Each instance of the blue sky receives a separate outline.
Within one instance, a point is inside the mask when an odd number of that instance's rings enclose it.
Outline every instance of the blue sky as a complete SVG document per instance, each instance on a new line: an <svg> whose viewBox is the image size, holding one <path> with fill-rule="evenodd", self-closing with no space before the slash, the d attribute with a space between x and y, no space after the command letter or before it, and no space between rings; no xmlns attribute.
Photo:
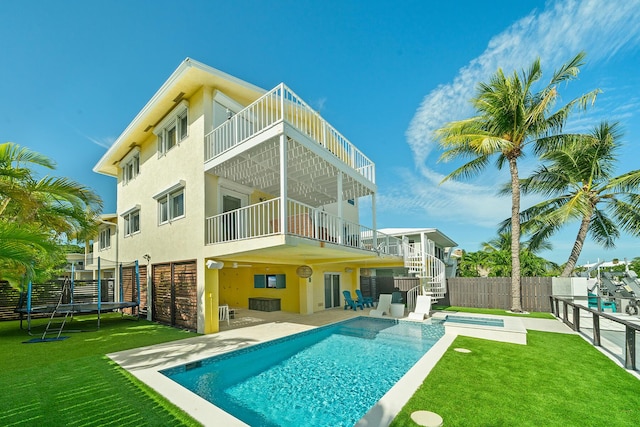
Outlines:
<svg viewBox="0 0 640 427"><path fill-rule="evenodd" d="M284 81L376 163L378 188L377 227L436 227L471 252L496 235L496 224L509 215L510 198L496 196L496 187L507 180L507 174L490 169L472 181L439 183L457 164L438 162L440 151L429 134L445 122L470 116L469 102L477 83L485 80L500 66L507 72L526 68L536 56L541 57L545 81L560 64L582 50L588 52L587 62L577 80L560 88L561 103L597 87L603 90L591 111L572 117L568 130L586 131L604 119L620 121L625 131L625 147L620 154L619 173L638 168L640 149L640 2L627 0L541 1L445 2L413 1L126 1L4 1L0 4L2 65L0 69L0 142L11 141L48 155L58 163L55 175L67 176L93 188L105 200L105 212L115 212L115 179L92 173L92 167L183 59L191 57L268 90ZM587 241L579 262L640 256L639 240L623 235L615 250L606 251ZM552 240L554 249L542 255L557 262L566 262L577 228L577 223ZM523 175L535 168L535 159L530 156L520 166Z"/></svg>

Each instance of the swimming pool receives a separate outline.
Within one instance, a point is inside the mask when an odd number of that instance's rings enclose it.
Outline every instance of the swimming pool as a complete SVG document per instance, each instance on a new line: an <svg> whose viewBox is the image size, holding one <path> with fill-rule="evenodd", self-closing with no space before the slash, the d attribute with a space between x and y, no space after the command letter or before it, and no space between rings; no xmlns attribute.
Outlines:
<svg viewBox="0 0 640 427"><path fill-rule="evenodd" d="M444 327L439 323L430 324L360 317L331 325L162 371L163 374L251 426L353 426L444 334Z"/></svg>

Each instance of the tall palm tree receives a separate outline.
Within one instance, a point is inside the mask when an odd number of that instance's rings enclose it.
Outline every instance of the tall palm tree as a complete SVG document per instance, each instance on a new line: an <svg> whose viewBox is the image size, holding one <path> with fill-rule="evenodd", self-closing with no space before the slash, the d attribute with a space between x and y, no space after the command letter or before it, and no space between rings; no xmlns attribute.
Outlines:
<svg viewBox="0 0 640 427"><path fill-rule="evenodd" d="M96 227L95 218L102 206L102 200L89 188L65 178L47 176L37 179L33 170L36 166L52 170L56 164L45 156L13 143L0 144L0 270L4 278L11 279L14 283L16 277L26 274L30 276L61 257L56 244L63 238L74 238Z"/></svg>
<svg viewBox="0 0 640 427"><path fill-rule="evenodd" d="M494 157L498 170L508 164L510 174L512 202L511 215L512 311L522 312L519 263L520 248L520 184L517 160L523 156L527 147L532 144L535 153L544 152L544 137L560 133L570 113L575 109L584 109L594 101L599 91L595 90L574 99L556 110L552 111L558 96L557 85L575 78L586 54L581 52L555 72L550 81L537 92L533 92L533 87L540 79L542 75L540 60L536 59L521 76L516 71L509 77L500 69L491 77L488 83L479 83L476 96L471 101L478 114L474 117L449 123L435 132L443 149L442 160L451 160L459 157L471 160L447 175L444 180L472 177L482 171Z"/></svg>
<svg viewBox="0 0 640 427"><path fill-rule="evenodd" d="M554 141L556 148L541 155L541 159L549 163L539 167L529 178L522 180L522 191L528 193L537 193L551 198L522 211L523 228L530 229L536 242L544 241L551 235L570 222L579 220L580 224L573 247L561 276L568 277L575 267L588 234L599 244L606 248L614 247L615 240L623 230L635 236L640 236L640 170L636 170L613 177L622 135L618 123L603 122L588 134L580 135L567 135Z"/></svg>

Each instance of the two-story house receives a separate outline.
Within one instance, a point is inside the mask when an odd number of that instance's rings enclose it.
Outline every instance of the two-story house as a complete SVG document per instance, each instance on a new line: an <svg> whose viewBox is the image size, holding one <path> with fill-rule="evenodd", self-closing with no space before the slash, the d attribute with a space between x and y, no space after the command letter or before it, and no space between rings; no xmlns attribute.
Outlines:
<svg viewBox="0 0 640 427"><path fill-rule="evenodd" d="M445 268L441 260L395 237L377 232L375 164L345 137L283 83L268 91L191 59L186 59L147 103L96 165L93 171L117 178L117 219L104 219L104 239L96 239L93 249L94 260L103 251L118 263L140 260L141 281L150 283L148 301L151 319L208 333L218 331L218 305L223 304L241 308L276 309L298 313L311 313L342 305L342 291L357 289L361 269L407 265L421 281L412 294L429 293L437 297L445 292ZM359 224L360 205L370 206L373 225ZM109 234L109 248L98 247Z"/></svg>

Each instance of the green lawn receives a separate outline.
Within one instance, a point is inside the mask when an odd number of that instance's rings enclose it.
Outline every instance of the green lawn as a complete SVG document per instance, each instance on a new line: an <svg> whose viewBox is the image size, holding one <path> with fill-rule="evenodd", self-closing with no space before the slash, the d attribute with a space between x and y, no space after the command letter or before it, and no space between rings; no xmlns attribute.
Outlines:
<svg viewBox="0 0 640 427"><path fill-rule="evenodd" d="M409 417L415 410L429 410L441 415L446 426L637 426L640 419L640 381L616 365L579 336L529 331L527 345L508 344L465 337L458 337L415 394L392 423L392 427L417 426ZM464 348L472 351L468 354L456 352L453 348Z"/></svg>
<svg viewBox="0 0 640 427"><path fill-rule="evenodd" d="M77 317L68 325L68 329L93 329L93 332L67 333L61 335L71 337L63 341L28 344L22 343L31 338L24 330L20 330L18 322L0 322L0 426L89 426L102 425L125 426L190 426L199 424L111 361L104 355L117 351L195 336L196 334L158 325L144 320L136 321L112 314L102 317L101 328L96 330L95 316ZM33 324L40 325L46 324L46 320L36 320Z"/></svg>
<svg viewBox="0 0 640 427"><path fill-rule="evenodd" d="M422 386L394 421L393 426L415 426L409 415L416 410L431 410L443 416L446 426L636 426L640 417L640 381L616 365L578 336L529 331L527 346L459 337L427 378ZM195 336L194 334L144 321L133 321L110 315L103 318L101 330L91 332L64 333L71 338L58 342L22 344L31 337L14 322L0 322L0 426L87 426L102 425L125 426L198 426L194 420L111 362L105 355L112 352ZM81 317L73 321L71 329L96 329L95 317ZM453 351L457 347L469 348L473 353L464 354Z"/></svg>

